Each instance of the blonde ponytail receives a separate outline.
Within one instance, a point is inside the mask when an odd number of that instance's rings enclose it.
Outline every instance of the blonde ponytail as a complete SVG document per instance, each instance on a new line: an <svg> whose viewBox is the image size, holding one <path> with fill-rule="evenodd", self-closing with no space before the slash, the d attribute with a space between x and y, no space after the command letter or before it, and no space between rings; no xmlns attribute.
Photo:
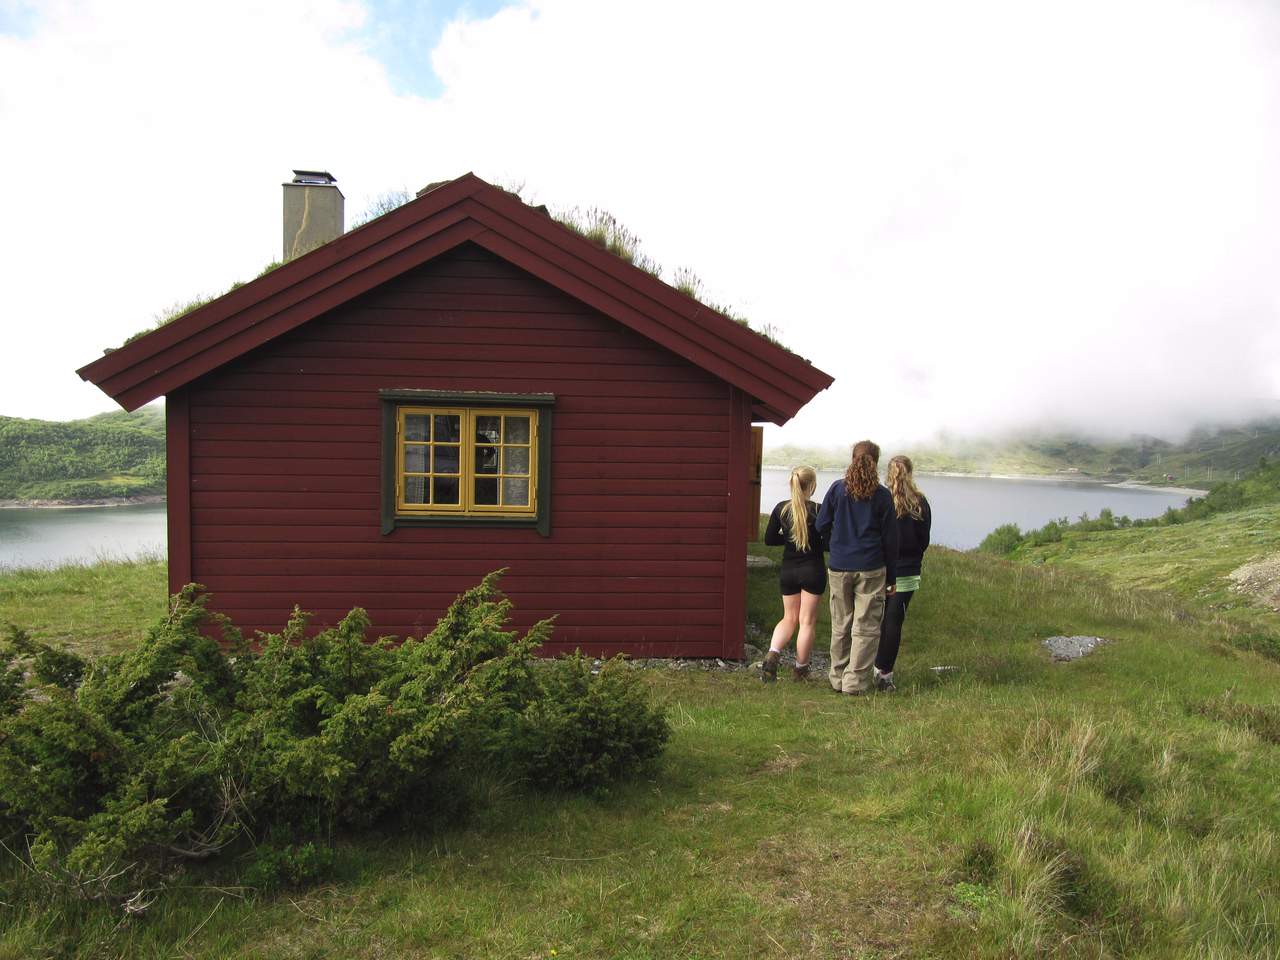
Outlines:
<svg viewBox="0 0 1280 960"><path fill-rule="evenodd" d="M792 469L789 481L790 499L782 508L781 518L790 524L790 538L798 551L805 552L809 547L808 502L816 487L816 473L813 467L802 465Z"/></svg>
<svg viewBox="0 0 1280 960"><path fill-rule="evenodd" d="M911 517L918 520L923 518L923 497L913 480L913 464L909 457L898 455L890 460L887 472L887 483L894 501L897 518Z"/></svg>

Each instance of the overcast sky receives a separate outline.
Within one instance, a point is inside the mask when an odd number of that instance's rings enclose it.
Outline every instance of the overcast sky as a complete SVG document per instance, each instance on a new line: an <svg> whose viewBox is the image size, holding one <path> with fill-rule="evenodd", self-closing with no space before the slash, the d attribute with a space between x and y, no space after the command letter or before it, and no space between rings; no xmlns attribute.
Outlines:
<svg viewBox="0 0 1280 960"><path fill-rule="evenodd" d="M0 2L0 212L1 414L62 419L112 409L111 401L72 372L143 327L168 305L248 279L280 254L280 184L294 168L331 169L347 197L348 223L376 195L474 171L492 181L525 184L527 197L554 207L605 206L638 233L659 263L694 268L714 300L730 303L836 377L836 385L767 442L837 443L867 435L888 443L1033 425L1170 433L1191 421L1242 416L1280 398L1280 3L1116 0L792 3L541 0L526 3L299 0Z"/></svg>

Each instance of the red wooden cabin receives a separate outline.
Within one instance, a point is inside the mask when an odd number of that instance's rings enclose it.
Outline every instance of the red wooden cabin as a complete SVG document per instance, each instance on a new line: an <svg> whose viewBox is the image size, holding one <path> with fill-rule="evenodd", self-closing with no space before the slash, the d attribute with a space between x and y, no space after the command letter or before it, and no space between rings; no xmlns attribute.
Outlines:
<svg viewBox="0 0 1280 960"><path fill-rule="evenodd" d="M195 580L209 587L213 607L245 629L279 630L295 603L331 624L356 605L366 607L379 634L409 635L429 631L453 597L499 566L520 626L557 614L551 653L572 650L652 656L741 656L744 634L745 548L753 517L748 484L752 421L785 422L832 379L810 364L590 242L514 196L469 174L424 192L417 199L110 353L78 372L130 411L164 394L168 420L168 508L170 590Z"/></svg>

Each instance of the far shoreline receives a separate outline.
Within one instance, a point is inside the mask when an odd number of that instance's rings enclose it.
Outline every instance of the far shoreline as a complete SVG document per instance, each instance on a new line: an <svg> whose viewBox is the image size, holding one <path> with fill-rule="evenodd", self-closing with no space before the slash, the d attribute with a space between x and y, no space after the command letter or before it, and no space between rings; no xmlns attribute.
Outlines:
<svg viewBox="0 0 1280 960"><path fill-rule="evenodd" d="M34 499L30 500L8 499L0 500L0 509L77 509L101 507L116 507L164 504L167 496L160 494L151 494L129 497L108 497L83 500Z"/></svg>

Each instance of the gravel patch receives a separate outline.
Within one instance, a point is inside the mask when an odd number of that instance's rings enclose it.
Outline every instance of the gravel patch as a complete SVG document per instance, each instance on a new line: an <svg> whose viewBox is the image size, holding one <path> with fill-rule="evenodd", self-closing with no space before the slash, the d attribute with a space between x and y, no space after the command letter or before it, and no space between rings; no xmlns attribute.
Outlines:
<svg viewBox="0 0 1280 960"><path fill-rule="evenodd" d="M748 632L751 637L744 646L744 659L739 661L715 658L627 658L626 663L635 669L678 671L725 672L749 670L759 672L767 646L768 637L760 637L758 629L752 624L748 624ZM825 678L830 663L828 650L816 644L810 656L811 677ZM795 664L794 642L792 647L783 653L779 667L779 677L790 680L790 672ZM603 661L597 658L593 665L593 672L598 670Z"/></svg>
<svg viewBox="0 0 1280 960"><path fill-rule="evenodd" d="M1093 636L1073 635L1075 636L1056 636L1045 639L1043 645L1055 661L1064 662L1072 661L1086 656L1108 641L1104 638Z"/></svg>
<svg viewBox="0 0 1280 960"><path fill-rule="evenodd" d="M1228 576L1232 582L1232 590L1249 596L1263 603L1273 610L1280 613L1280 553L1244 565L1231 572Z"/></svg>

